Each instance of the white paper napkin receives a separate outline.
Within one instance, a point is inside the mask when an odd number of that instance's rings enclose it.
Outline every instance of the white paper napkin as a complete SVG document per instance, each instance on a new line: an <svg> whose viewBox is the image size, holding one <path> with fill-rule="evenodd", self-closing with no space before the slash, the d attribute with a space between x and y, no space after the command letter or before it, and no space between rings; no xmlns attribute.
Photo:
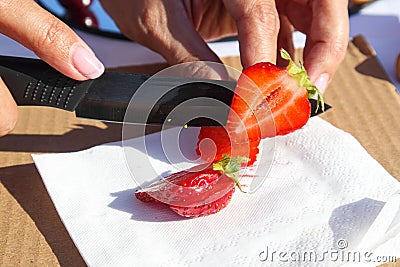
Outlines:
<svg viewBox="0 0 400 267"><path fill-rule="evenodd" d="M259 190L251 194L235 193L230 204L218 214L195 219L183 219L163 206L139 202L134 197L136 185L126 164L121 143L104 144L81 152L32 156L58 212L69 233L86 262L91 266L310 266L335 266L360 262L361 266L378 265L385 261L394 260L388 256L400 256L399 214L400 200L400 183L384 170L351 135L340 130L319 118L312 118L304 128L286 136L275 138L275 153L270 173ZM130 141L131 151L137 158L135 174L147 175L150 171L141 167L140 160L148 156L157 170L166 173L174 171L161 154L158 133L147 137L154 139L147 153L134 146L144 140L138 137ZM189 128L193 141L188 141L187 147L194 147L198 130ZM259 164L263 164L263 160L268 151L263 151ZM177 129L170 129L168 134L177 135Z"/></svg>

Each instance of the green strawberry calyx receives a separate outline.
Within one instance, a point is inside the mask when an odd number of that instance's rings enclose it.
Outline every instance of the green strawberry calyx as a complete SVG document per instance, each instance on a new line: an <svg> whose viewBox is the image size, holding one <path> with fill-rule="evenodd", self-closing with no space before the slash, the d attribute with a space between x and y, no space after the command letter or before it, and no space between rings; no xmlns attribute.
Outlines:
<svg viewBox="0 0 400 267"><path fill-rule="evenodd" d="M241 185L239 181L239 172L241 168L241 163L247 163L250 159L245 157L241 157L231 158L227 156L229 155L223 154L223 159L215 163L213 163L213 170L218 171L220 171L227 176L234 182L241 192L245 193L244 192Z"/></svg>
<svg viewBox="0 0 400 267"><path fill-rule="evenodd" d="M317 107L316 112L315 110L316 113L321 105L322 112L323 110L324 112L324 102L322 94L318 89L311 81L308 75L306 70L301 62L300 63L299 61L300 65L297 65L292 59L288 52L282 48L280 51L281 55L282 58L289 61L289 64L287 68L288 74L298 80L300 86L306 88L308 93L308 98L312 98L315 94L318 94Z"/></svg>

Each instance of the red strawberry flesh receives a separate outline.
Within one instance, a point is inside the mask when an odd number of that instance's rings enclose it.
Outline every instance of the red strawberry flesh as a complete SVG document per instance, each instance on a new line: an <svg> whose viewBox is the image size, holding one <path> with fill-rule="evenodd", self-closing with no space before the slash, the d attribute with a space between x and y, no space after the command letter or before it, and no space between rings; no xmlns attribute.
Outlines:
<svg viewBox="0 0 400 267"><path fill-rule="evenodd" d="M184 217L193 218L210 215L219 212L219 211L227 206L231 200L233 193L236 190L233 188L220 198L208 204L198 206L190 207L173 206L173 205L170 206L171 210Z"/></svg>
<svg viewBox="0 0 400 267"><path fill-rule="evenodd" d="M138 199L144 202L160 202L177 206L198 206L210 203L224 195L234 187L234 184L232 180L220 171L213 170L211 165L199 171L199 165L194 168L176 173L175 173L143 189L137 191L135 194ZM205 165L200 166L205 167Z"/></svg>
<svg viewBox="0 0 400 267"><path fill-rule="evenodd" d="M135 193L136 198L141 201L167 204L172 210L181 215L187 217L197 217L216 213L228 204L234 191L235 183L242 190L238 180L238 173L240 169L240 164L248 159L240 158L230 158L224 155L223 159L216 163L199 165L189 169L175 173L140 190Z"/></svg>
<svg viewBox="0 0 400 267"><path fill-rule="evenodd" d="M308 98L317 93L319 102L323 109L323 99L317 88L311 83L303 66L296 66L286 51L282 50L281 57L289 61L289 66L285 68L280 68L270 63L258 63L244 70L237 83L226 128L226 134L220 131L202 128L199 135L198 147L196 151L202 158L208 161L216 161L220 159L222 152L234 156L246 156L250 158L249 164L253 163L258 152L258 143L261 139L278 135L284 135L294 131L304 126L310 117L311 107ZM207 137L215 143L216 151L207 151L199 146ZM242 148L247 146L247 150Z"/></svg>

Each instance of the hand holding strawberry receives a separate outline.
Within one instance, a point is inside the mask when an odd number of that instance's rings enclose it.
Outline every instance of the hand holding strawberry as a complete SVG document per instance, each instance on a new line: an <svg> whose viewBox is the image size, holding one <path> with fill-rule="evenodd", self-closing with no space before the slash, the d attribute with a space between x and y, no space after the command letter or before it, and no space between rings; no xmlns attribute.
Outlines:
<svg viewBox="0 0 400 267"><path fill-rule="evenodd" d="M289 61L288 68L280 68L270 63L259 63L247 68L239 78L234 94L226 128L220 127L203 127L200 131L197 152L204 160L215 163L211 166L206 164L173 174L162 180L136 192L136 197L143 202L160 202L168 205L170 209L182 216L190 218L204 216L218 212L228 204L234 191L235 184L242 191L238 178L241 166L255 163L258 153L260 140L264 138L287 134L304 126L310 117L311 107L308 98L318 94L318 103L324 110L324 103L322 95L310 80L304 67L296 65L285 50L281 50L281 57ZM211 151L210 147L204 146L202 141L208 139L213 141L217 151Z"/></svg>
<svg viewBox="0 0 400 267"><path fill-rule="evenodd" d="M277 48L282 47L294 53L293 34L294 29L305 34L307 38L304 51L304 63L312 79L323 92L344 57L349 36L348 15L348 0L272 0L268 1L260 0L177 0L173 1L157 0L150 1L137 0L133 6L130 0L101 0L101 4L107 12L114 20L124 35L162 55L170 65L198 60L220 62L219 58L206 43L224 37L238 35L240 54L242 65L247 68L259 62L276 62Z"/></svg>

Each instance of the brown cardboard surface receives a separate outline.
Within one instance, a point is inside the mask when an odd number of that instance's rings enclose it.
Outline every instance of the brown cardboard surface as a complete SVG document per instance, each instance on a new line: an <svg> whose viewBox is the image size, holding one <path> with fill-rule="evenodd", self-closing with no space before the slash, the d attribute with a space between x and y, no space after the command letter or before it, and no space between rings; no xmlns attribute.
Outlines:
<svg viewBox="0 0 400 267"><path fill-rule="evenodd" d="M21 107L19 121L14 131L9 135L0 139L0 266L24 266L28 265L41 266L85 266L83 260L64 227L49 197L30 156L31 153L50 153L76 151L104 143L119 140L121 136L121 125L74 118L72 113L48 108L30 107ZM400 97L396 92L373 53L365 47L365 42L358 40L357 45L350 43L346 57L326 94L326 101L335 108L321 116L338 127L354 135L375 159L379 161L395 178L400 179ZM164 65L125 68L121 70L148 73L162 69ZM238 57L223 59L226 64L241 69Z"/></svg>

